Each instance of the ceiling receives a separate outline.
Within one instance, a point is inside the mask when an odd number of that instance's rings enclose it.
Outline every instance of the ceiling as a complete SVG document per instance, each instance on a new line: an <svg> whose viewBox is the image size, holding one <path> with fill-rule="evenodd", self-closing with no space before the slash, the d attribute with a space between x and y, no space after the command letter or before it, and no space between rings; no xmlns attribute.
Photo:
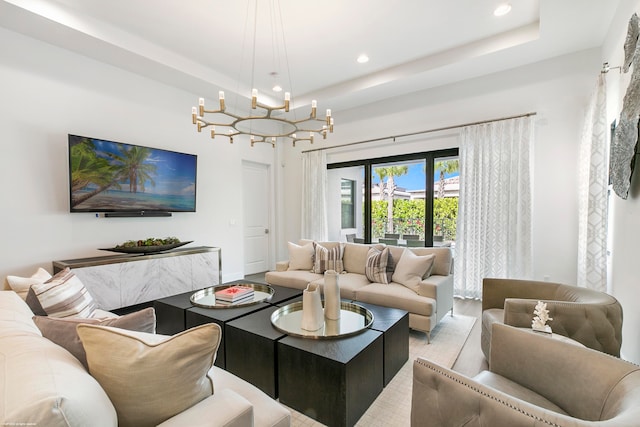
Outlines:
<svg viewBox="0 0 640 427"><path fill-rule="evenodd" d="M279 82L292 96L294 107L306 107L316 98L319 109L328 108L338 111L503 70L602 45L620 0L511 0L512 12L502 17L493 17L493 10L503 0L348 0L261 0L256 9L254 0L0 0L0 26L15 31L191 92L198 96L217 99L218 90L225 90L228 105L239 93L244 103L253 86L259 89L262 102L276 104L283 95L270 91L276 79L270 73L278 73ZM355 58L365 52L370 58L369 63L359 64ZM252 59L255 33L255 60Z"/></svg>

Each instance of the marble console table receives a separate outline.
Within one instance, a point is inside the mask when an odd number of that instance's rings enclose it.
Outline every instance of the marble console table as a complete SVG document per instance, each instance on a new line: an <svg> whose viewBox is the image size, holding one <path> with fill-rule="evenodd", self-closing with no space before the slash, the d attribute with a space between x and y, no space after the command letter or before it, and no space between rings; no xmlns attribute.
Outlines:
<svg viewBox="0 0 640 427"><path fill-rule="evenodd" d="M57 261L53 261L54 274L68 266L83 283L101 309L112 310L152 301L162 298L222 283L222 261L220 247L199 247L175 249L169 252L154 254L125 254Z"/></svg>

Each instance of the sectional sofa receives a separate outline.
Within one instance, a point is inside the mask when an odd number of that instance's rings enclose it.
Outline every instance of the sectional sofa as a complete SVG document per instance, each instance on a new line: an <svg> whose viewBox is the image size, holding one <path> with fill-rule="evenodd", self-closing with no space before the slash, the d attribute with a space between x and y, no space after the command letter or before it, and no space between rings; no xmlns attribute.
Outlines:
<svg viewBox="0 0 640 427"><path fill-rule="evenodd" d="M453 311L453 259L451 249L447 247L409 248L376 244L363 244L346 242L318 242L304 239L296 243L288 242L289 260L277 262L276 271L267 272L265 278L268 284L303 289L311 282L323 287L324 271L330 269L339 272L339 282L341 298L349 300L402 309L409 312L409 328L426 332L428 340L433 329L446 313Z"/></svg>
<svg viewBox="0 0 640 427"><path fill-rule="evenodd" d="M84 344L91 374L79 359L66 349L45 337L34 321L34 312L15 291L0 291L0 405L0 425L75 426L197 426L290 426L290 412L252 385L213 365L220 334L219 327L213 323L170 337L93 324L73 325Z"/></svg>

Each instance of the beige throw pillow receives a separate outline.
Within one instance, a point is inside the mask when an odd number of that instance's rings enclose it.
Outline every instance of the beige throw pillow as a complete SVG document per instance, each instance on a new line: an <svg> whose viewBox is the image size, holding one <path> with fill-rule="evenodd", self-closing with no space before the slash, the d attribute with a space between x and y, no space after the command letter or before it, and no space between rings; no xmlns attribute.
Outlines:
<svg viewBox="0 0 640 427"><path fill-rule="evenodd" d="M28 278L10 275L6 277L7 282L12 290L18 294L23 300L26 300L27 294L31 285L35 284L39 284L43 283L48 280L52 277L46 270L40 267L32 276Z"/></svg>
<svg viewBox="0 0 640 427"><path fill-rule="evenodd" d="M93 317L96 307L94 300L82 283L69 268L65 268L44 283L31 285L26 300L27 303L36 315L45 315L53 317Z"/></svg>
<svg viewBox="0 0 640 427"><path fill-rule="evenodd" d="M106 392L117 411L119 427L133 426L137 427L155 426L212 395L214 391L213 381L207 374L213 365L221 337L221 329L216 323L208 323L171 336L158 335L130 331L104 326L81 324L76 328L85 349L90 373L100 384Z"/></svg>
<svg viewBox="0 0 640 427"><path fill-rule="evenodd" d="M314 259L314 263L312 272L320 274L324 274L325 271L329 270L333 270L339 273L344 271L343 257L344 253L344 243L340 243L336 246L331 248L327 248L318 243L314 243L315 250Z"/></svg>
<svg viewBox="0 0 640 427"><path fill-rule="evenodd" d="M388 246L381 249L378 247L371 247L368 252L365 268L365 274L370 282L387 284L390 283L393 270L393 262Z"/></svg>
<svg viewBox="0 0 640 427"><path fill-rule="evenodd" d="M314 250L313 243L306 244L301 246L291 242L288 242L289 260L289 265L288 270L301 270L310 271L313 267Z"/></svg>
<svg viewBox="0 0 640 427"><path fill-rule="evenodd" d="M33 319L36 325L40 330L43 336L48 339L66 349L72 354L88 369L85 351L76 329L79 324L89 324L105 326L110 326L140 332L155 333L156 321L155 310L151 307L135 312L118 317L108 318L56 318L44 316L34 316Z"/></svg>
<svg viewBox="0 0 640 427"><path fill-rule="evenodd" d="M422 256L418 256L408 249L405 249L395 267L395 270L392 276L392 281L403 285L419 294L419 284L426 272L432 268L435 258L434 254Z"/></svg>

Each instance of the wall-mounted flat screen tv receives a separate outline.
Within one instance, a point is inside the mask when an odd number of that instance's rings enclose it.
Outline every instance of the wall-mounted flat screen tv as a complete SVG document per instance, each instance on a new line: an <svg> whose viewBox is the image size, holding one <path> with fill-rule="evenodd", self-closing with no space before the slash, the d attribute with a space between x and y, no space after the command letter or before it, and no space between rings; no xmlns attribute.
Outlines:
<svg viewBox="0 0 640 427"><path fill-rule="evenodd" d="M196 212L196 188L197 156L189 154L74 135L68 135L69 160L70 208L71 212L149 212Z"/></svg>

